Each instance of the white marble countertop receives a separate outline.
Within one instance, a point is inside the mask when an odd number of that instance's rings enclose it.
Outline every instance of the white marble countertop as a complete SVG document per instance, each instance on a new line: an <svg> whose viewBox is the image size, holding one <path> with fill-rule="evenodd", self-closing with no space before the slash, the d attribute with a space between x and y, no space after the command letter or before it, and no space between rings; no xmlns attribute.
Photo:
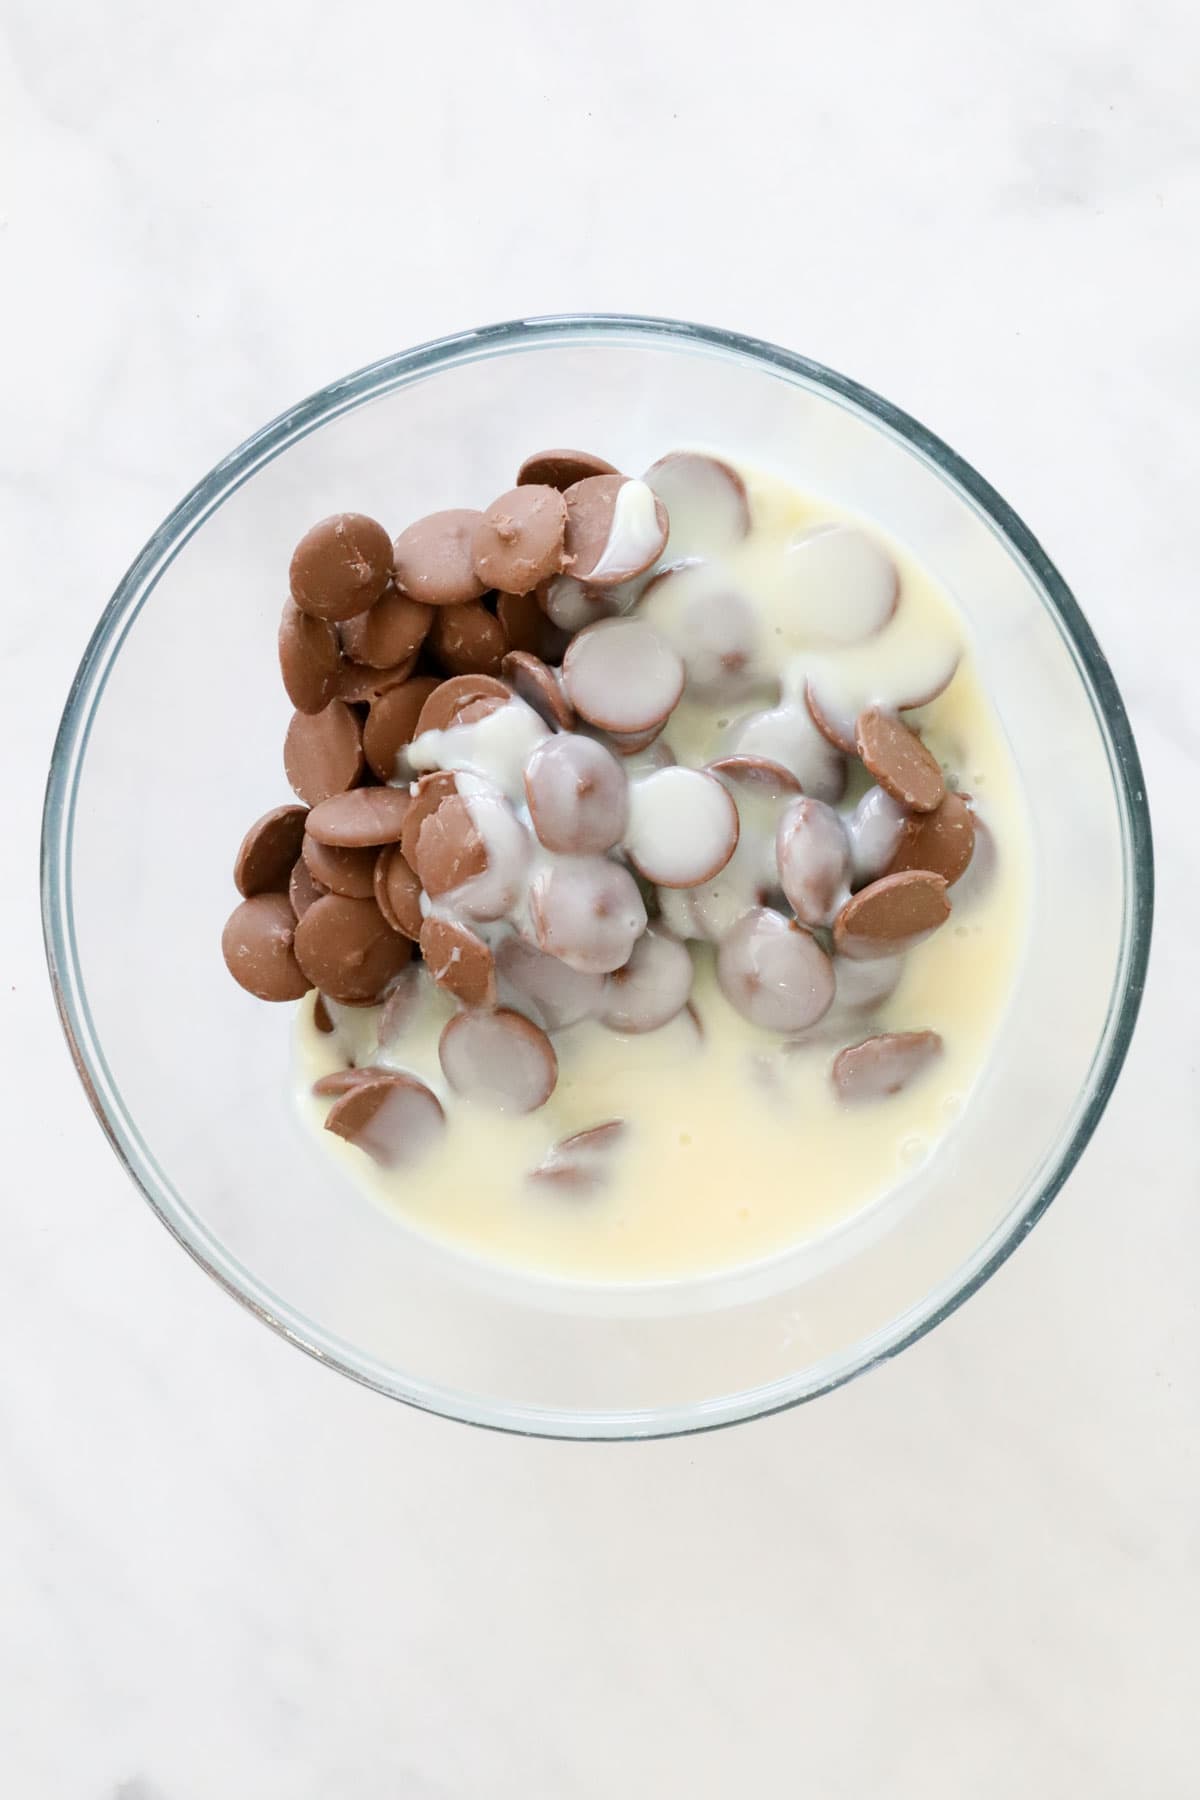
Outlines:
<svg viewBox="0 0 1200 1800"><path fill-rule="evenodd" d="M0 422L2 765L9 773L0 971L5 1168L0 1285L0 1760L4 1790L24 1800L476 1800L800 1794L822 1800L1194 1799L1200 1453L1200 1157L1196 1119L1198 940L1195 516L1200 138L1193 88L1200 29L1186 0L1052 0L1034 11L963 0L824 7L625 0L588 12L539 1L418 9L373 1L81 7L9 0L0 29ZM727 324L794 346L880 389L961 449L1026 517L1073 584L1112 659L1140 737L1157 824L1161 898L1152 978L1131 1060L1093 1146L1030 1242L953 1321L890 1366L809 1409L709 1438L633 1448L507 1441L403 1410L316 1367L231 1304L172 1243L119 1171L72 1076L43 976L33 879L42 775L70 674L107 594L135 550L192 480L257 425L328 378L409 343L491 318L575 308L650 311Z"/></svg>

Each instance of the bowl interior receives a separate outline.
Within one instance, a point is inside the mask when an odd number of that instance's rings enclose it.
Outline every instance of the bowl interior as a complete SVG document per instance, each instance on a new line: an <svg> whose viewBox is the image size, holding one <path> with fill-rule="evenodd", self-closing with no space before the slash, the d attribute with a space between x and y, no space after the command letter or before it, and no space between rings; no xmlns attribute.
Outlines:
<svg viewBox="0 0 1200 1800"><path fill-rule="evenodd" d="M1049 1200L1098 1117L1132 1026L1150 916L1149 844L1135 755L1112 679L1069 597L1033 542L984 485L908 421L833 376L744 342L644 322L571 321L484 333L370 370L298 409L213 473L142 555L105 618L69 706L48 796L46 887L50 955L83 1073L123 1157L173 1230L224 1281L307 1347L388 1392L478 1422L581 1435L630 1435L720 1423L816 1393L912 1337L982 1278ZM218 937L233 900L230 860L247 821L289 797L279 751L290 710L275 678L275 636L291 545L313 519L347 507L374 513L394 528L440 505L483 504L507 484L520 454L541 444L581 443L635 472L679 441L723 446L880 522L948 587L969 623L1026 791L1034 839L1034 915L1029 948L1001 1040L965 1116L930 1163L892 1198L837 1234L754 1271L697 1282L622 1289L573 1287L496 1272L420 1239L374 1209L313 1146L292 1111L289 1011L253 1003L224 974Z"/></svg>

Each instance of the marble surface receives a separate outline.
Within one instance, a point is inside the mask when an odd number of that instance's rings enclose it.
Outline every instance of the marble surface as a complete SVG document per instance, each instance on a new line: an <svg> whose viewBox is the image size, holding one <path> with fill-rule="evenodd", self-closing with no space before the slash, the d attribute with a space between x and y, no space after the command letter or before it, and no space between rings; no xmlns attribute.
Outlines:
<svg viewBox="0 0 1200 1800"><path fill-rule="evenodd" d="M450 1800L799 1793L823 1800L1191 1799L1200 1784L1194 1729L1200 1456L1200 1146L1195 1109L1197 949L1195 500L1200 133L1192 88L1200 31L1187 0L1054 0L1024 13L975 0L820 7L626 0L583 12L538 0L454 8L211 0L202 8L9 0L0 15L0 424L2 765L9 773L0 962L0 1101L6 1153L0 1265L0 1734L4 1790L27 1800ZM513 1442L407 1412L320 1370L231 1304L179 1251L125 1181L74 1082L42 973L34 878L41 779L72 668L107 594L136 548L192 480L252 428L331 376L415 341L490 318L587 307L669 313L729 324L795 346L883 390L965 452L1028 519L1081 595L1129 699L1156 811L1161 890L1156 953L1138 1041L1093 1147L1030 1242L962 1313L894 1364L811 1408L707 1439L626 1448Z"/></svg>

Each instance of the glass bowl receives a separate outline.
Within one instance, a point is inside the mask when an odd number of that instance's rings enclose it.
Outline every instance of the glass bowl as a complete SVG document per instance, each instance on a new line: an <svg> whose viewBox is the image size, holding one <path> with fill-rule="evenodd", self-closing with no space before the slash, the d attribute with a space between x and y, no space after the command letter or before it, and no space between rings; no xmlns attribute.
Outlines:
<svg viewBox="0 0 1200 1800"><path fill-rule="evenodd" d="M858 385L785 350L719 330L652 318L587 316L507 322L414 349L334 383L259 432L202 479L144 547L103 614L74 681L53 755L45 807L42 880L46 945L56 998L81 1078L118 1155L168 1229L219 1282L299 1347L385 1394L476 1424L568 1437L639 1438L713 1427L813 1398L901 1349L948 1315L995 1270L1045 1210L1088 1142L1124 1060L1143 988L1154 881L1149 820L1134 740L1108 665L1071 594L1029 531L982 479L921 426ZM561 442L589 445L635 472L675 442L722 446L875 520L909 547L955 596L970 625L1025 787L1034 838L1034 928L1001 1038L962 1118L927 1165L892 1196L833 1234L756 1268L687 1282L634 1286L573 1285L500 1272L412 1234L361 1196L314 1146L292 1110L290 1010L255 1004L224 973L218 939L232 902L231 857L248 819L289 797L279 751L290 710L275 675L275 637L290 547L313 519L349 507L398 523L447 504L485 504L528 449Z"/></svg>

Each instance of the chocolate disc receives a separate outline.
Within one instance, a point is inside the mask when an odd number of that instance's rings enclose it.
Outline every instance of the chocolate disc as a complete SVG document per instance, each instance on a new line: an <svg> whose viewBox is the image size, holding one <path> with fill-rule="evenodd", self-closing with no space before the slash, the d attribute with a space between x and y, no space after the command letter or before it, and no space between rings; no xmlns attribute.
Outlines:
<svg viewBox="0 0 1200 1800"><path fill-rule="evenodd" d="M533 751L524 770L524 786L533 826L540 841L550 850L573 855L602 853L620 842L627 823L629 795L624 772L609 751L596 741L572 733L549 737Z"/></svg>
<svg viewBox="0 0 1200 1800"><path fill-rule="evenodd" d="M926 1071L942 1052L943 1041L937 1032L925 1031L881 1034L844 1049L835 1057L832 1067L832 1079L839 1101L850 1103L878 1100L898 1093Z"/></svg>
<svg viewBox="0 0 1200 1800"><path fill-rule="evenodd" d="M428 652L449 675L485 674L496 676L508 647L503 625L480 601L438 608L428 642Z"/></svg>
<svg viewBox="0 0 1200 1800"><path fill-rule="evenodd" d="M345 849L369 848L399 842L412 801L407 789L384 786L358 789L335 795L322 802L309 813L306 827L308 835L319 843Z"/></svg>
<svg viewBox="0 0 1200 1800"><path fill-rule="evenodd" d="M562 1140L551 1149L538 1167L530 1172L530 1180L557 1190L579 1193L591 1192L605 1183L611 1175L612 1156L627 1128L623 1120L611 1120L576 1133Z"/></svg>
<svg viewBox="0 0 1200 1800"><path fill-rule="evenodd" d="M624 845L630 859L646 879L667 888L691 888L713 879L729 862L737 846L740 828L739 814L731 795L715 775L685 767L668 767L632 783Z"/></svg>
<svg viewBox="0 0 1200 1800"><path fill-rule="evenodd" d="M941 804L946 792L941 769L936 759L913 731L894 715L873 706L861 713L856 721L856 742L860 758L884 788L907 807L922 813L934 812Z"/></svg>
<svg viewBox="0 0 1200 1800"><path fill-rule="evenodd" d="M479 935L460 923L434 917L425 918L420 934L420 946L425 965L435 982L470 1007L494 1007L497 998L496 967L491 950Z"/></svg>
<svg viewBox="0 0 1200 1800"><path fill-rule="evenodd" d="M309 616L328 621L343 621L367 610L382 595L392 572L392 545L384 527L365 515L345 512L320 521L304 535L293 554L289 574L291 594L297 606Z"/></svg>
<svg viewBox="0 0 1200 1800"><path fill-rule="evenodd" d="M549 1032L562 1029L598 1013L604 991L604 976L571 968L558 958L543 952L515 935L503 939L494 954L502 1004L524 1013Z"/></svg>
<svg viewBox="0 0 1200 1800"><path fill-rule="evenodd" d="M788 798L801 794L801 783L790 770L766 757L748 754L736 754L717 759L706 765L707 772L718 776L734 793L769 801Z"/></svg>
<svg viewBox="0 0 1200 1800"><path fill-rule="evenodd" d="M302 613L289 598L284 607L278 637L278 653L284 687L294 707L306 714L318 714L334 696L342 666L340 646L334 626Z"/></svg>
<svg viewBox="0 0 1200 1800"><path fill-rule="evenodd" d="M448 1083L461 1095L504 1112L525 1113L540 1107L551 1096L557 1079L557 1058L548 1036L537 1026L517 1012L501 1009L493 1012L471 1011L458 1014L445 1025L439 1044L439 1058Z"/></svg>
<svg viewBox="0 0 1200 1800"><path fill-rule="evenodd" d="M805 699L808 712L819 733L830 745L848 755L856 754L855 720L832 697L823 691L819 679L810 678L806 683Z"/></svg>
<svg viewBox="0 0 1200 1800"><path fill-rule="evenodd" d="M614 473L583 478L566 490L564 497L567 510L564 567L573 578L596 586L607 587L624 582L648 569L662 554L667 542L669 521L666 507L643 482L631 481Z"/></svg>
<svg viewBox="0 0 1200 1800"><path fill-rule="evenodd" d="M246 897L265 892L286 892L293 866L299 854L304 835L307 810L304 806L285 806L271 810L255 822L247 832L238 851L234 868L234 880L239 892Z"/></svg>
<svg viewBox="0 0 1200 1800"><path fill-rule="evenodd" d="M497 616L502 627L510 650L527 652L550 664L560 663L569 639L568 635L550 621L535 594L515 595L500 593L496 602Z"/></svg>
<svg viewBox="0 0 1200 1800"><path fill-rule="evenodd" d="M315 881L329 892L349 898L368 899L372 897L374 870L377 852L373 849L343 848L322 844L306 832L302 844L302 856L305 864Z"/></svg>
<svg viewBox="0 0 1200 1800"><path fill-rule="evenodd" d="M804 793L834 805L842 798L847 780L847 767L844 757L830 744L816 727L807 707L799 702L790 700L747 716L735 728L733 748L740 754L760 756L784 766L797 778Z"/></svg>
<svg viewBox="0 0 1200 1800"><path fill-rule="evenodd" d="M411 868L416 868L419 835L424 822L434 813L445 799L457 792L457 779L453 772L437 770L422 776L412 791L412 804L405 821L400 842L401 852Z"/></svg>
<svg viewBox="0 0 1200 1800"><path fill-rule="evenodd" d="M531 918L539 947L578 971L606 974L626 964L647 922L645 906L633 877L620 865L600 856L559 861L539 873L531 885L529 898Z"/></svg>
<svg viewBox="0 0 1200 1800"><path fill-rule="evenodd" d="M228 969L238 983L257 998L268 1001L298 1000L314 984L305 974L294 953L295 918L287 894L262 893L243 900L229 917L222 934L222 951Z"/></svg>
<svg viewBox="0 0 1200 1800"><path fill-rule="evenodd" d="M675 650L652 628L636 618L598 621L574 638L564 657L563 676L567 696L583 718L607 731L625 734L640 733L665 722L681 696L684 684L684 665Z"/></svg>
<svg viewBox="0 0 1200 1800"><path fill-rule="evenodd" d="M848 896L851 867L850 848L841 818L834 810L818 800L802 797L793 800L781 815L776 834L776 859L781 889L799 920L809 926L826 926Z"/></svg>
<svg viewBox="0 0 1200 1800"><path fill-rule="evenodd" d="M858 643L881 632L896 610L900 588L899 575L889 555L873 538L855 526L829 522L799 534L785 555L783 577L795 628L812 643L837 645Z"/></svg>
<svg viewBox="0 0 1200 1800"><path fill-rule="evenodd" d="M439 1100L423 1082L403 1072L380 1071L371 1080L357 1081L330 1109L324 1127L361 1149L383 1168L392 1168L413 1163L432 1148L444 1129L444 1114Z"/></svg>
<svg viewBox="0 0 1200 1800"><path fill-rule="evenodd" d="M614 465L588 452L566 449L552 449L535 453L525 459L517 473L517 485L546 485L562 491L589 477L616 473Z"/></svg>
<svg viewBox="0 0 1200 1800"><path fill-rule="evenodd" d="M365 1081L372 1081L389 1075L393 1072L382 1066L364 1065L334 1070L314 1081L311 1091L316 1098L339 1097Z"/></svg>
<svg viewBox="0 0 1200 1800"><path fill-rule="evenodd" d="M486 587L517 595L528 593L562 569L567 515L564 498L554 485L523 483L498 498L485 511L475 531L473 543L476 573Z"/></svg>
<svg viewBox="0 0 1200 1800"><path fill-rule="evenodd" d="M303 916L308 907L330 890L314 878L302 856L295 862L289 879L288 894L293 911L297 919Z"/></svg>
<svg viewBox="0 0 1200 1800"><path fill-rule="evenodd" d="M841 909L834 922L834 944L840 954L859 960L894 955L916 944L946 921L952 909L946 895L947 883L941 876L924 871L908 871L884 876L856 893Z"/></svg>
<svg viewBox="0 0 1200 1800"><path fill-rule="evenodd" d="M975 846L975 821L966 800L959 793L949 792L935 811L907 819L900 828L897 844L888 868L889 874L914 869L928 870L943 877L950 886L962 877L970 864Z"/></svg>
<svg viewBox="0 0 1200 1800"><path fill-rule="evenodd" d="M431 730L446 730L456 722L459 714L476 700L493 699L499 704L507 703L511 696L509 688L500 680L490 675L481 673L454 676L443 682L430 694L418 718L415 737Z"/></svg>
<svg viewBox="0 0 1200 1800"><path fill-rule="evenodd" d="M684 944L661 929L651 925L636 944L628 964L606 976L600 1017L609 1028L626 1033L642 1033L660 1028L680 1013L689 1000L694 975L692 960Z"/></svg>
<svg viewBox="0 0 1200 1800"><path fill-rule="evenodd" d="M746 913L722 939L717 954L717 976L722 992L740 1014L763 1029L788 1033L806 1030L820 1020L833 1002L835 987L830 960L811 933L776 912L757 906Z"/></svg>
<svg viewBox="0 0 1200 1800"><path fill-rule="evenodd" d="M331 796L353 788L362 779L364 768L362 727L356 714L342 700L334 699L318 714L293 713L284 742L284 767L290 786L308 806L314 806Z"/></svg>
<svg viewBox="0 0 1200 1800"><path fill-rule="evenodd" d="M381 670L390 669L414 656L426 639L434 617L433 609L400 593L393 588L384 593L366 613L345 623L341 630L341 641L345 654L357 663Z"/></svg>
<svg viewBox="0 0 1200 1800"><path fill-rule="evenodd" d="M416 652L389 669L374 669L367 665L356 663L344 657L336 686L337 697L349 704L372 704L381 697L407 682L411 676L418 659Z"/></svg>
<svg viewBox="0 0 1200 1800"><path fill-rule="evenodd" d="M348 1004L372 1003L380 998L389 981L409 963L413 944L388 926L373 899L351 899L332 893L314 903L295 926L295 956L311 983L332 999Z"/></svg>
<svg viewBox="0 0 1200 1800"><path fill-rule="evenodd" d="M412 599L434 606L457 604L480 598L486 589L474 571L473 539L482 515L474 509L454 509L432 513L411 525L396 539L394 547L395 585Z"/></svg>
<svg viewBox="0 0 1200 1800"><path fill-rule="evenodd" d="M768 685L761 659L762 623L752 601L740 590L720 564L689 560L681 561L653 575L643 591L638 613L649 623L663 631L683 655L688 691L701 698L732 702Z"/></svg>
<svg viewBox="0 0 1200 1800"><path fill-rule="evenodd" d="M574 730L576 715L553 670L537 656L521 650L512 650L504 657L501 667L502 675L511 685L515 693L538 713L552 728L562 731Z"/></svg>
<svg viewBox="0 0 1200 1800"><path fill-rule="evenodd" d="M416 734L417 723L425 703L440 683L436 676L415 676L373 701L362 734L363 750L371 769L381 780L390 781L397 776L397 756Z"/></svg>
<svg viewBox="0 0 1200 1800"><path fill-rule="evenodd" d="M374 898L388 924L413 942L420 940L423 918L420 906L421 886L418 878L405 860L400 846L396 845L381 852L375 863L373 885Z"/></svg>
<svg viewBox="0 0 1200 1800"><path fill-rule="evenodd" d="M861 885L888 872L909 816L907 809L881 786L875 784L865 792L844 825L850 845L855 885Z"/></svg>
<svg viewBox="0 0 1200 1800"><path fill-rule="evenodd" d="M472 816L467 800L456 792L445 799L421 823L416 842L414 869L429 898L435 898L459 888L466 882L484 873L489 866L488 850Z"/></svg>
<svg viewBox="0 0 1200 1800"><path fill-rule="evenodd" d="M589 586L565 574L553 578L536 590L537 601L552 628L568 640L572 635L603 618L623 612L622 596L629 590L620 587L606 588Z"/></svg>
<svg viewBox="0 0 1200 1800"><path fill-rule="evenodd" d="M700 452L676 451L660 459L646 472L645 481L665 505L670 520L670 548L672 556L717 556L747 536L750 526L750 509L744 480L730 464Z"/></svg>

